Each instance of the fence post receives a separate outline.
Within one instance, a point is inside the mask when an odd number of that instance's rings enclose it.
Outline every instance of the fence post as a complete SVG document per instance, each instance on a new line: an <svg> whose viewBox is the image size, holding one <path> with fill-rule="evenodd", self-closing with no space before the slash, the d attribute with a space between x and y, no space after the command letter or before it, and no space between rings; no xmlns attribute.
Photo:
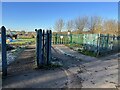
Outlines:
<svg viewBox="0 0 120 90"><path fill-rule="evenodd" d="M3 26L2 25L1 32L1 37L2 51L2 76L6 76L7 74L7 60L6 56L7 58L6 53L6 28Z"/></svg>
<svg viewBox="0 0 120 90"><path fill-rule="evenodd" d="M45 30L43 30L42 38L43 36L42 41L42 61L43 59L42 64L46 63L45 62L44 55L45 54L44 49L45 49L44 45L45 41L44 42L45 38Z"/></svg>
<svg viewBox="0 0 120 90"><path fill-rule="evenodd" d="M42 30L40 29L41 30L37 30L37 66L39 67L42 63Z"/></svg>
<svg viewBox="0 0 120 90"><path fill-rule="evenodd" d="M72 34L70 34L70 45L72 42Z"/></svg>
<svg viewBox="0 0 120 90"><path fill-rule="evenodd" d="M55 39L55 44L57 44L57 34L56 32Z"/></svg>
<svg viewBox="0 0 120 90"><path fill-rule="evenodd" d="M108 46L109 42L109 34L107 34L107 37L106 46L108 50L108 48L109 44Z"/></svg>
<svg viewBox="0 0 120 90"><path fill-rule="evenodd" d="M47 59L46 57L47 63L48 66L49 62L49 31L47 30L46 36L47 34L46 39L46 49L47 47L46 51Z"/></svg>
<svg viewBox="0 0 120 90"><path fill-rule="evenodd" d="M48 41L49 45L49 63L51 59L51 47L52 35L52 31L50 29L49 36L49 43Z"/></svg>
<svg viewBox="0 0 120 90"><path fill-rule="evenodd" d="M115 50L115 35L113 35L112 38L112 50Z"/></svg>
<svg viewBox="0 0 120 90"><path fill-rule="evenodd" d="M38 45L38 39L39 37L37 29L35 29L36 33L37 33L36 38L36 56L37 62L37 66L39 66L38 63L38 52L39 54Z"/></svg>
<svg viewBox="0 0 120 90"><path fill-rule="evenodd" d="M39 34L37 29L36 33L37 31L36 43L37 49L36 47L37 51L36 49L37 62L37 66L39 67Z"/></svg>
<svg viewBox="0 0 120 90"><path fill-rule="evenodd" d="M98 34L97 45L97 57L99 54L100 49L99 51L100 48L101 38L101 34Z"/></svg>
<svg viewBox="0 0 120 90"><path fill-rule="evenodd" d="M40 29L39 31L38 29L39 35L39 65L42 65L43 60L42 59L42 29Z"/></svg>

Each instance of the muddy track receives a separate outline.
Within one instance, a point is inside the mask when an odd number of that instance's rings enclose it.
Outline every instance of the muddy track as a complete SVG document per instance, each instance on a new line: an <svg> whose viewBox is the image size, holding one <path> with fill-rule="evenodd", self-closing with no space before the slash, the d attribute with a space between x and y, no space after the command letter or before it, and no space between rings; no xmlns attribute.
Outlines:
<svg viewBox="0 0 120 90"><path fill-rule="evenodd" d="M116 88L116 87L118 83L118 57L119 53L111 55L106 57L100 58L96 58L83 55L80 54L74 51L73 51L67 47L63 45L55 45L53 50L52 51L53 56L58 58L59 62L61 62L63 65L63 69L66 74L68 78L67 87L69 88L73 87L72 88L76 87L77 88L108 88ZM80 86L81 84L81 87Z"/></svg>
<svg viewBox="0 0 120 90"><path fill-rule="evenodd" d="M24 50L18 55L17 59L8 66L8 76L18 75L27 71L29 71L33 70L35 63L34 59L35 57L35 48L33 47L32 49L31 46L30 46Z"/></svg>
<svg viewBox="0 0 120 90"><path fill-rule="evenodd" d="M63 67L61 68L65 73L67 77L67 79L66 86L63 87L68 88L82 88L82 79L77 75L78 71L82 70L80 69L81 67L80 63L76 58L65 55L55 48L53 48L52 50L53 54L52 52L53 57L57 58L57 60L59 60L63 65ZM76 71L74 72L72 72L72 68L76 68Z"/></svg>

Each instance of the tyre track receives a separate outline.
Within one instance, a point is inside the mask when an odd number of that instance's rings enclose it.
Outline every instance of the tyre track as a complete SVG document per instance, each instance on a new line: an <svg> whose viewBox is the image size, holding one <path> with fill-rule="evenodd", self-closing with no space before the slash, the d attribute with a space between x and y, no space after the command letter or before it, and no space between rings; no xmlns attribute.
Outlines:
<svg viewBox="0 0 120 90"><path fill-rule="evenodd" d="M77 59L76 61L76 58L65 55L65 54L56 48L52 48L52 53L53 51L52 55L53 53L53 57L57 58L57 60L59 60L63 65L63 67L61 68L65 73L67 77L67 81L63 87L64 88L82 88L82 80L77 74L78 69L77 71L76 69L76 72L71 72L71 70L69 69L74 68L80 68L79 64L80 65L80 63L78 63Z"/></svg>

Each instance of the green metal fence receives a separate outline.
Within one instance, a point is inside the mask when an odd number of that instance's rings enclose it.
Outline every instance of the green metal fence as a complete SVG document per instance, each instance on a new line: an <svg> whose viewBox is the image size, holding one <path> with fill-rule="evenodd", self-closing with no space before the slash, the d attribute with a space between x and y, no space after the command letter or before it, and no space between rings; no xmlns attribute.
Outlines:
<svg viewBox="0 0 120 90"><path fill-rule="evenodd" d="M84 40L84 36L83 38L84 34L78 34L74 35L73 33L72 38L72 43L83 44Z"/></svg>
<svg viewBox="0 0 120 90"><path fill-rule="evenodd" d="M120 50L119 41L120 43L120 36L111 35L107 34L69 34L71 35L63 34L53 34L52 39L52 44L80 44L84 46L85 48L85 49L96 52L102 52L111 51Z"/></svg>
<svg viewBox="0 0 120 90"><path fill-rule="evenodd" d="M52 37L52 44L69 44L70 42L70 36L69 36L66 34L53 34Z"/></svg>

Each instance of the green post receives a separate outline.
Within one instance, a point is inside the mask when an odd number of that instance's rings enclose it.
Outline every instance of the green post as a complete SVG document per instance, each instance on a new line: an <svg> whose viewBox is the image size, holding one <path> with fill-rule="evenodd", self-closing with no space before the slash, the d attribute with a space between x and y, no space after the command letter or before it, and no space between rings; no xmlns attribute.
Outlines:
<svg viewBox="0 0 120 90"><path fill-rule="evenodd" d="M105 45L108 50L109 42L109 34L107 34L107 36L106 45Z"/></svg>
<svg viewBox="0 0 120 90"><path fill-rule="evenodd" d="M56 32L55 39L55 44L57 44L57 34Z"/></svg>
<svg viewBox="0 0 120 90"><path fill-rule="evenodd" d="M97 43L97 57L99 54L100 50L101 38L101 34L98 34Z"/></svg>
<svg viewBox="0 0 120 90"><path fill-rule="evenodd" d="M113 46L112 51L114 49L115 41L115 35L113 35L113 44L112 42Z"/></svg>
<svg viewBox="0 0 120 90"><path fill-rule="evenodd" d="M72 34L70 34L70 45L72 42Z"/></svg>

